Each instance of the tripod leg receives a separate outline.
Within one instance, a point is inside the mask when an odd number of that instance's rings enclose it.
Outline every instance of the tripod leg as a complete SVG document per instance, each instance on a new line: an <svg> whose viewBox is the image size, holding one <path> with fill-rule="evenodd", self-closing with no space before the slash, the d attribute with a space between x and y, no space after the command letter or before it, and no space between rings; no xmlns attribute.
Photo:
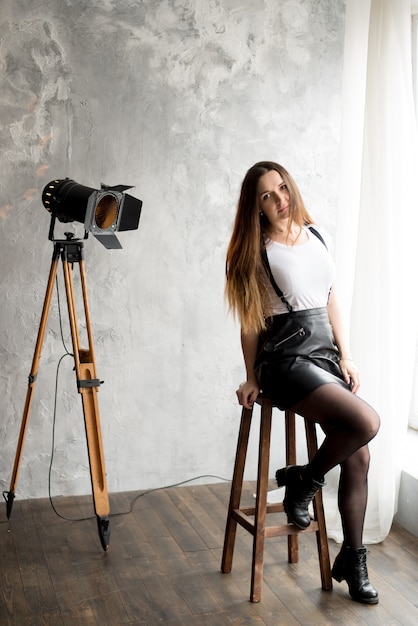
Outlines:
<svg viewBox="0 0 418 626"><path fill-rule="evenodd" d="M77 323L71 268L71 264L67 260L63 262L64 275L73 345L78 390L82 397L83 408L93 494L94 506L98 524L99 537L104 550L108 549L110 536L109 517L109 506L105 467L100 424L97 394L101 383L97 378L86 285L84 262L79 259L79 264L88 342L88 349L81 349Z"/></svg>
<svg viewBox="0 0 418 626"><path fill-rule="evenodd" d="M108 550L110 534L109 519L109 507L107 486L99 416L98 400L97 395L99 382L94 380L94 363L82 363L80 368L81 376L79 380L79 390L82 396L83 409L89 458L94 504L95 511L97 519L99 536L103 549ZM90 387L89 385L94 383L95 386Z"/></svg>
<svg viewBox="0 0 418 626"><path fill-rule="evenodd" d="M32 398L38 372L40 359L45 333L50 307L54 284L57 272L57 268L60 251L60 246L56 244L54 249L50 271L39 329L32 363L21 426L9 491L5 493L7 518L11 518L10 517L15 496L15 492L23 448L32 401Z"/></svg>

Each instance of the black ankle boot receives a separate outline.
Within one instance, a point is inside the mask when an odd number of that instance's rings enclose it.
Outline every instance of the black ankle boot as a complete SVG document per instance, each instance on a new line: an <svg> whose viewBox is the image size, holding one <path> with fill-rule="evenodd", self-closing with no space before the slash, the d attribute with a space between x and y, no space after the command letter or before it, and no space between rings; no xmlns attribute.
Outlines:
<svg viewBox="0 0 418 626"><path fill-rule="evenodd" d="M281 469L276 472L276 480L279 487L286 486L286 490L283 505L288 518L288 522L293 524L302 530L306 529L310 524L311 519L308 511L308 507L318 490L325 485L325 482L316 480L310 475L309 466L289 466Z"/></svg>
<svg viewBox="0 0 418 626"><path fill-rule="evenodd" d="M350 596L356 601L367 604L374 604L378 603L378 593L371 584L368 579L368 575L366 559L366 548L353 549L343 544L341 549L335 560L332 570L332 577L339 582L345 579L348 584Z"/></svg>

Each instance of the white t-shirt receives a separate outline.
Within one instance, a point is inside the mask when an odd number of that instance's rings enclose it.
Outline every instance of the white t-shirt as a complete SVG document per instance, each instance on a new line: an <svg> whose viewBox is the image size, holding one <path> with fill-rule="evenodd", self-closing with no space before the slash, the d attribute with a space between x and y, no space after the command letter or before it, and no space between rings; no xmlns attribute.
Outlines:
<svg viewBox="0 0 418 626"><path fill-rule="evenodd" d="M327 306L330 291L335 275L335 269L332 257L328 250L317 236L310 231L308 227L303 227L309 237L305 243L293 246L271 241L267 243L266 248L269 264L276 283L283 293L285 298L294 310L301 310ZM271 306L271 314L275 315L288 312L286 305L280 300L270 283L269 290ZM328 245L329 239L322 229L314 228L320 233Z"/></svg>

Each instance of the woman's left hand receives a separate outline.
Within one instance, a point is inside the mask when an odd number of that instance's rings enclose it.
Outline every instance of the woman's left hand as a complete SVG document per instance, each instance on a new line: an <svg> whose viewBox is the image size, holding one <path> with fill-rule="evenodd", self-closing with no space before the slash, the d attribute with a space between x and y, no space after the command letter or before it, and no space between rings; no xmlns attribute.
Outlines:
<svg viewBox="0 0 418 626"><path fill-rule="evenodd" d="M344 358L340 358L340 366L345 382L350 385L352 393L356 393L358 391L360 384L359 372L355 364L352 359Z"/></svg>

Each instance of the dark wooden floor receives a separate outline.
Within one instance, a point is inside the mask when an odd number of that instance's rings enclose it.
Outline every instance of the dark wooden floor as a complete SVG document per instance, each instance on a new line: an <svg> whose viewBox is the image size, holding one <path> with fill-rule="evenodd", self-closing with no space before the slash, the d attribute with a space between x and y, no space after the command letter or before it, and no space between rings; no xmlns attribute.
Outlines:
<svg viewBox="0 0 418 626"><path fill-rule="evenodd" d="M332 625L418 625L418 540L399 527L394 527L390 535L382 544L369 546L369 576L381 595L378 606L366 606L350 601L345 583L335 583L332 592L321 591L314 534L300 536L300 563L291 565L287 564L287 544L285 538L268 539L266 545L263 596L260 604L249 603L251 537L239 528L232 572L222 575L220 568L229 484L171 488L149 493L136 499L137 493L111 495L111 513L128 511L134 501L131 513L112 517L110 549L105 553L100 546L95 518L68 522L55 515L48 500L15 500L10 522L6 521L5 504L0 505L0 625L96 625L113 626L129 624L211 625ZM54 499L54 504L61 515L77 519L92 516L92 502L90 497ZM331 541L330 548L332 558L340 547ZM248 498L252 497L253 487L247 484Z"/></svg>

